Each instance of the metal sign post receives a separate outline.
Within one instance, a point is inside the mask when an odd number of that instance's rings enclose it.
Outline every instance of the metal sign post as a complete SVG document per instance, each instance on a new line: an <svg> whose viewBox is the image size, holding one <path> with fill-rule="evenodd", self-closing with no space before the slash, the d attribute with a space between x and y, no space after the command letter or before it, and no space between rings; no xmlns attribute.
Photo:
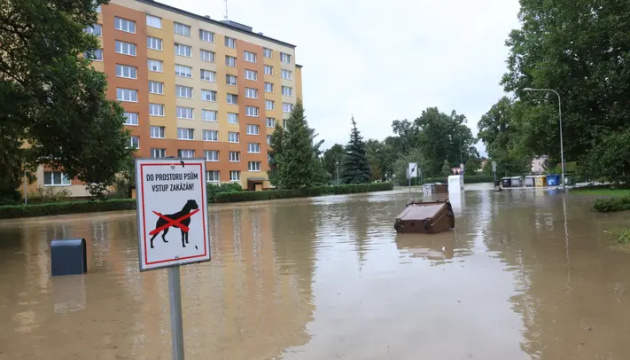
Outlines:
<svg viewBox="0 0 630 360"><path fill-rule="evenodd" d="M184 350L180 274L180 266L210 260L210 246L208 232L205 159L185 159L164 158L160 159L135 159L137 190L137 205L139 256L140 271L152 270L168 267L169 298L172 339L172 356L174 360L184 360Z"/></svg>
<svg viewBox="0 0 630 360"><path fill-rule="evenodd" d="M408 179L409 193L411 197L411 179L413 178L417 178L417 163L410 163L409 162L407 175Z"/></svg>
<svg viewBox="0 0 630 360"><path fill-rule="evenodd" d="M495 185L497 180L496 175L497 164L494 160L492 163L492 170L494 175L494 179Z"/></svg>

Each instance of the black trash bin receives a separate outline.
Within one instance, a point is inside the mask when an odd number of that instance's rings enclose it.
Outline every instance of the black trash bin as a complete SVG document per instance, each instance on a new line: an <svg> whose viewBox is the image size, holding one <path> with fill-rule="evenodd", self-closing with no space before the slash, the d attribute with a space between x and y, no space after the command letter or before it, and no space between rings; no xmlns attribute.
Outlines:
<svg viewBox="0 0 630 360"><path fill-rule="evenodd" d="M512 181L510 177L506 177L502 178L502 187L504 188L508 188L512 187Z"/></svg>
<svg viewBox="0 0 630 360"><path fill-rule="evenodd" d="M86 244L85 239L65 239L61 240L53 240L51 243L51 270L52 276L83 274L87 272L87 261Z"/></svg>

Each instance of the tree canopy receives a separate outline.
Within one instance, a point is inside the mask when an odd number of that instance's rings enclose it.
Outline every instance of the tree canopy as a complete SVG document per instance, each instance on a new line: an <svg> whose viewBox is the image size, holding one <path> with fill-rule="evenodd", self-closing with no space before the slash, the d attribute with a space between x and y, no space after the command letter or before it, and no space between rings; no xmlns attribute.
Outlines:
<svg viewBox="0 0 630 360"><path fill-rule="evenodd" d="M343 171L343 182L347 184L352 184L369 183L371 179L370 169L367 156L365 143L356 125L356 122L352 116L352 126L349 143L345 146L345 153Z"/></svg>
<svg viewBox="0 0 630 360"><path fill-rule="evenodd" d="M127 133L123 131L123 110L117 103L106 99L105 92L107 84L105 75L93 69L89 60L81 56L99 47L96 38L82 30L96 22L97 17L94 7L104 2L91 0L7 0L0 7L0 96L0 166L5 170L0 173L0 191L9 192L19 186L19 179L25 168L33 170L42 163L63 171L71 178L77 177L88 184L93 193L98 193L113 182L116 174L130 158L129 139Z"/></svg>

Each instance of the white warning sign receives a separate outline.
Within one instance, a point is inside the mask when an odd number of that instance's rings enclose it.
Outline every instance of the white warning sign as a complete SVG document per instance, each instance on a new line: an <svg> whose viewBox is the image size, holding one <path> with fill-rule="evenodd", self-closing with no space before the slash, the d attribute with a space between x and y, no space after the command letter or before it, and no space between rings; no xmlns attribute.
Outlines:
<svg viewBox="0 0 630 360"><path fill-rule="evenodd" d="M205 171L205 159L186 159L164 158L162 159L136 159L136 182L139 250L140 271L211 260L208 231Z"/></svg>

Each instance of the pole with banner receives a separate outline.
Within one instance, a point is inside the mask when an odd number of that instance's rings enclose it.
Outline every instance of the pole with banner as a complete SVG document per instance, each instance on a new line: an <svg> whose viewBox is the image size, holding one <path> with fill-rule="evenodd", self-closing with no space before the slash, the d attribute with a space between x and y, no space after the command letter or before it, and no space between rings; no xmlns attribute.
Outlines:
<svg viewBox="0 0 630 360"><path fill-rule="evenodd" d="M137 191L137 215L140 271L168 268L170 315L172 335L172 359L177 360L184 360L184 347L181 294L180 266L199 262L210 261L210 246L207 223L208 221L205 170L205 159L187 159L164 158L160 159L135 159Z"/></svg>

